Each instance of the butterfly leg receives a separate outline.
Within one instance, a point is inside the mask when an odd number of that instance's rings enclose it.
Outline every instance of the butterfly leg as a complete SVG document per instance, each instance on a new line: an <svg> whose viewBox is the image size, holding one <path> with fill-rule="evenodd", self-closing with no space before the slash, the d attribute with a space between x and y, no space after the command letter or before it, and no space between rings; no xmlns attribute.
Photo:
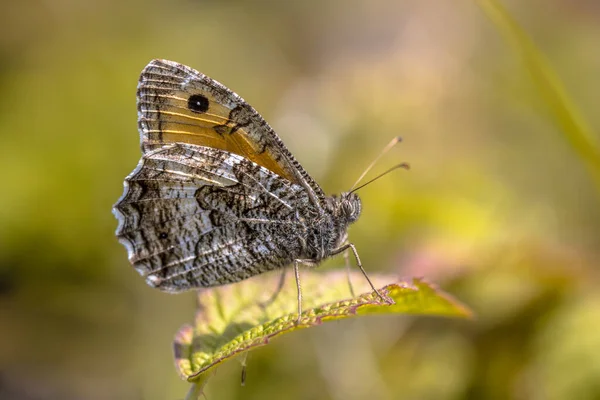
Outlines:
<svg viewBox="0 0 600 400"><path fill-rule="evenodd" d="M351 268L348 249L346 249L343 253L346 269L346 273L348 284L348 285L350 292L352 298L356 297L351 280Z"/></svg>
<svg viewBox="0 0 600 400"><path fill-rule="evenodd" d="M359 268L365 277L374 292L378 295L380 299L384 301L385 303L390 304L390 300L383 297L381 293L377 290L371 281L363 267L361 262L357 251L353 243L348 243L331 252L331 255L339 254L349 249L351 249L353 253Z"/></svg>
<svg viewBox="0 0 600 400"><path fill-rule="evenodd" d="M298 265L301 260L294 260L294 271L296 280L297 290L298 311L297 324L299 324L301 320L302 308L302 294L301 290L300 277Z"/></svg>
<svg viewBox="0 0 600 400"><path fill-rule="evenodd" d="M296 281L298 296L297 294L298 306L298 313L297 324L301 323L302 305L302 293L301 288L299 268L298 269L300 263L312 266L319 264L315 260L307 259L295 259L294 262L294 269Z"/></svg>
<svg viewBox="0 0 600 400"><path fill-rule="evenodd" d="M287 271L287 268L282 268L280 278L278 282L277 289L276 287L275 291L267 301L259 303L262 308L265 308L272 304L276 299L282 290L284 285Z"/></svg>

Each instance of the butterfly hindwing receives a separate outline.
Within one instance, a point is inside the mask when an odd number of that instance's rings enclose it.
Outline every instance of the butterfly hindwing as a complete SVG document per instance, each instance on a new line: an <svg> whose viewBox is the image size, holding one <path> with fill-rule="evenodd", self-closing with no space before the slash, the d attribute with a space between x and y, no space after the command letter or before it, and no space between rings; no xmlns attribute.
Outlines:
<svg viewBox="0 0 600 400"><path fill-rule="evenodd" d="M115 207L119 223L117 235L122 243L127 247L130 261L151 286L172 292L236 282L292 262L289 255L299 252L298 231L304 229L296 214L298 208L311 209L311 202L304 188L241 156L217 149L179 143L168 145L146 152L137 168L126 179L126 191Z"/></svg>
<svg viewBox="0 0 600 400"><path fill-rule="evenodd" d="M222 150L239 155L261 166L290 181L306 188L315 203L322 201L324 194L319 186L308 174L294 158L271 128L257 112L240 97L221 84L193 69L175 62L163 60L152 60L142 72L138 87L138 120L143 152L148 152L171 143L187 143Z"/></svg>

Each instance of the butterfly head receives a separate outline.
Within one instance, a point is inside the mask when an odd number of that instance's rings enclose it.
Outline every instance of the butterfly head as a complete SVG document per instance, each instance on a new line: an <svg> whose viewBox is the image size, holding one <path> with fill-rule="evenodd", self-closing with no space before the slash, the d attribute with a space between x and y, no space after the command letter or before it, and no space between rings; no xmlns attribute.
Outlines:
<svg viewBox="0 0 600 400"><path fill-rule="evenodd" d="M337 217L350 224L354 222L359 218L362 208L361 201L357 194L353 192L342 193L339 197L333 197L333 203L334 213Z"/></svg>

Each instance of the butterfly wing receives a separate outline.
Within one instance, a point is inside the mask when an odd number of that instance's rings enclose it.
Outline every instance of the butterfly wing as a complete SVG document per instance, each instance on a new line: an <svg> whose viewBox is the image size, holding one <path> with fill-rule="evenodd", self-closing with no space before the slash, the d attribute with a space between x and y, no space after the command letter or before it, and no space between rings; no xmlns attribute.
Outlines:
<svg viewBox="0 0 600 400"><path fill-rule="evenodd" d="M145 277L149 285L165 291L176 292L199 287L207 287L236 282L269 270L289 264L300 251L299 233L304 229L296 214L299 207L312 207L306 190L269 170L236 154L217 149L178 143L147 151L134 171L126 178L124 194L115 206L114 212L119 221L117 236L128 250L129 259L138 272Z"/></svg>
<svg viewBox="0 0 600 400"><path fill-rule="evenodd" d="M309 175L295 159L277 135L256 110L236 94L221 84L191 68L175 62L164 60L152 60L141 73L138 88L138 123L141 136L142 151L146 153L170 143L188 143L222 150L239 155L306 189L316 207L320 209L324 196L321 188Z"/></svg>

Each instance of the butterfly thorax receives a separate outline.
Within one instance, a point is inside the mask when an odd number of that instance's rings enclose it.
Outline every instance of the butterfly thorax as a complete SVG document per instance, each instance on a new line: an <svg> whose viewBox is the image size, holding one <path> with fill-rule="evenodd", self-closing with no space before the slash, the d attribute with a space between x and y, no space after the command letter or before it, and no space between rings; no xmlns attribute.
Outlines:
<svg viewBox="0 0 600 400"><path fill-rule="evenodd" d="M349 225L357 220L361 212L361 202L359 197L355 193L347 192L340 195L335 195L326 197L325 202L324 213L316 218L310 225L306 242L306 258L314 260L321 260L330 256L332 252L344 244L347 239L347 230Z"/></svg>

